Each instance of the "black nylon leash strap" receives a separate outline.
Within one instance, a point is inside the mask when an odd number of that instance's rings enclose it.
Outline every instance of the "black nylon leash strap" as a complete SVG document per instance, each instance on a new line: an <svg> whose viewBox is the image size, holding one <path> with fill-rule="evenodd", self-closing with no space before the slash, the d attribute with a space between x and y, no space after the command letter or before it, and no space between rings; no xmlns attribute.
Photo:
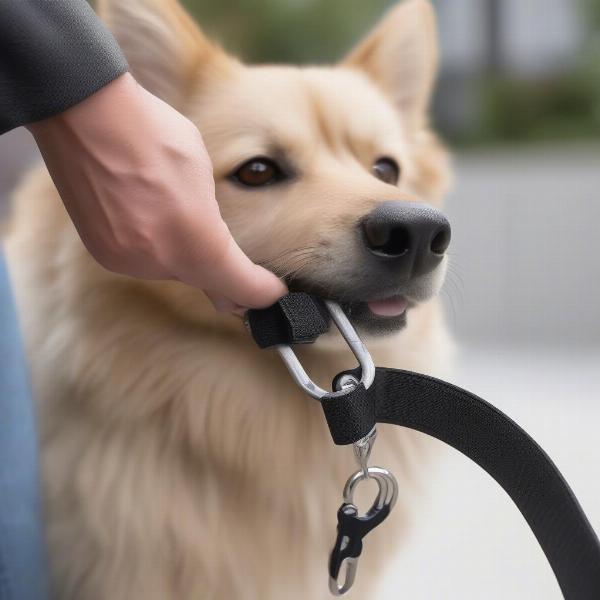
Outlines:
<svg viewBox="0 0 600 600"><path fill-rule="evenodd" d="M566 600L600 600L600 542L574 494L558 469L539 445L519 426L495 407L473 394L454 385L429 376L397 369L377 368L373 384L367 389L360 385L344 396L321 400L334 443L345 444L356 442L368 432L376 422L392 424L410 428L439 439L458 450L488 472L507 492L527 521L551 565ZM360 378L360 368L345 372ZM313 300L307 296L297 303L296 307ZM286 334L282 332L276 339L283 340ZM255 325L251 325L251 332L256 337Z"/></svg>
<svg viewBox="0 0 600 600"><path fill-rule="evenodd" d="M539 445L520 427L506 415L484 400L465 390L443 381L424 375L406 371L386 368L377 368L374 383L367 391L375 407L375 418L377 422L404 426L432 436L454 447L485 470L503 487L522 513L547 557L566 600L598 600L600 596L600 542L571 489L554 463ZM349 372L359 377L358 370Z"/></svg>

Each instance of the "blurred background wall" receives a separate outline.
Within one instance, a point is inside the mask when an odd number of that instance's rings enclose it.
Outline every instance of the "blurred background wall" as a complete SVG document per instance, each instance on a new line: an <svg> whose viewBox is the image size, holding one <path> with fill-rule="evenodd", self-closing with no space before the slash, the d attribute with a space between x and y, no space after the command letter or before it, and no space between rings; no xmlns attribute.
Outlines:
<svg viewBox="0 0 600 600"><path fill-rule="evenodd" d="M454 151L458 179L446 205L453 225L452 266L444 293L450 322L463 354L454 381L475 391L510 414L536 438L563 470L596 527L600 531L600 456L596 427L600 414L600 0L435 0L441 36L442 62L433 120ZM414 539L396 563L377 599L404 597L411 600L520 599L549 600L561 597L547 564L520 516L493 482L462 458L451 452L427 473L434 491L420 501L422 519L414 527ZM386 0L186 0L185 4L209 33L250 61L328 62L338 60L392 3ZM24 167L35 155L28 137L22 130L0 137L0 207Z"/></svg>

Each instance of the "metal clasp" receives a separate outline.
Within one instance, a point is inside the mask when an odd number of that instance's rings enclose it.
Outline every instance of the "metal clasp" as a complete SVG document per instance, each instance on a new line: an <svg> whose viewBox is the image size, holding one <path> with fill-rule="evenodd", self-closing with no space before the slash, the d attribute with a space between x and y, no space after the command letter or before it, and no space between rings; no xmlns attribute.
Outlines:
<svg viewBox="0 0 600 600"><path fill-rule="evenodd" d="M353 444L353 448L354 454L363 474L364 478L369 478L368 461L377 436L377 430L375 426L373 429L363 438L362 438Z"/></svg>
<svg viewBox="0 0 600 600"><path fill-rule="evenodd" d="M380 467L368 467L368 462L376 436L376 428L374 427L367 435L353 444L354 453L360 469L347 480L343 491L344 502L338 511L338 531L336 541L330 557L329 568L329 587L332 594L339 596L346 593L353 586L358 566L358 558L362 551L362 539L386 518L394 505L398 494L398 485L392 473ZM295 382L310 396L318 400L327 397L340 397L349 393L362 383L367 390L375 379L375 366L370 354L339 305L331 301L325 300L325 304L335 324L361 366L361 381L351 374L345 374L337 378L334 391L324 390L310 379L290 345L284 344L276 347L283 361ZM364 515L359 516L357 508L353 501L354 491L359 482L369 478L375 479L379 488L377 496L371 508ZM340 578L345 566L345 574L340 584Z"/></svg>
<svg viewBox="0 0 600 600"><path fill-rule="evenodd" d="M361 381L366 389L370 388L375 376L375 366L370 354L350 322L339 305L326 299L325 304L335 324L361 366ZM290 345L284 344L276 347L282 359L296 383L310 396L319 400L325 396L333 397L342 396L350 392L353 387L345 386L333 392L324 390L310 379Z"/></svg>
<svg viewBox="0 0 600 600"><path fill-rule="evenodd" d="M344 488L344 502L338 511L338 529L336 541L330 557L329 568L329 589L333 595L340 596L349 591L354 582L358 566L358 558L362 551L362 539L372 530L387 518L397 499L398 493L397 481L388 470L377 467L368 467L366 476L362 469L353 474L348 480ZM375 479L379 488L377 496L371 508L362 516L358 516L358 510L354 502L354 491L359 482L369 477ZM339 577L345 566L345 575L341 583Z"/></svg>

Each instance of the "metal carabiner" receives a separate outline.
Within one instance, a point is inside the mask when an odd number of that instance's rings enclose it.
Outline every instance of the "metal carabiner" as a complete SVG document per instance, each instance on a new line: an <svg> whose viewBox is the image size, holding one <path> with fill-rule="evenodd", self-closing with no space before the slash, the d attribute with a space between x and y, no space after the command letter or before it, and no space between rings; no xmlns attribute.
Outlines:
<svg viewBox="0 0 600 600"><path fill-rule="evenodd" d="M396 480L390 472L380 467L368 467L368 461L376 436L376 428L374 427L367 435L353 444L354 453L360 467L346 482L343 494L344 502L338 511L338 531L336 541L330 556L329 567L329 587L332 594L339 596L346 593L353 586L358 566L358 558L362 551L362 539L388 516L397 499L398 487ZM361 384L368 390L375 378L375 366L370 354L341 308L337 303L325 300L325 304L335 324L361 366L361 377L360 382L354 375L345 374L335 380L334 391L327 391L318 386L308 375L290 345L283 344L276 347L283 361L295 382L310 396L317 399L345 396ZM369 478L376 479L379 489L372 507L361 517L353 500L354 491L359 482ZM340 574L345 566L344 581L340 584Z"/></svg>
<svg viewBox="0 0 600 600"><path fill-rule="evenodd" d="M338 329L360 364L362 373L361 380L365 388L369 388L375 378L375 366L370 354L350 322L339 305L329 300L324 300L326 307ZM344 386L332 392L323 389L310 379L290 345L283 344L276 347L276 348L295 382L310 396L319 400L325 396L334 397L346 395L354 386Z"/></svg>
<svg viewBox="0 0 600 600"><path fill-rule="evenodd" d="M348 592L354 582L358 566L358 558L362 551L362 539L373 529L386 519L397 500L398 492L398 486L395 478L388 470L377 467L369 467L367 476L360 470L353 474L348 480L344 488L344 502L338 511L338 528L336 541L330 556L329 567L329 589L333 595L340 596ZM373 478L377 482L379 489L377 496L372 506L363 516L359 516L353 497L356 485L368 477ZM344 580L340 584L340 574L346 566Z"/></svg>

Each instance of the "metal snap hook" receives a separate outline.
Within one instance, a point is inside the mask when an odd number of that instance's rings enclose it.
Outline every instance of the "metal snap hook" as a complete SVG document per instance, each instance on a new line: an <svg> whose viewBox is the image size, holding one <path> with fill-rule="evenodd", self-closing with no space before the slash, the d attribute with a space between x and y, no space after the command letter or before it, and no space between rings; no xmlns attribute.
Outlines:
<svg viewBox="0 0 600 600"><path fill-rule="evenodd" d="M329 588L331 593L336 596L340 596L348 592L354 583L358 566L358 557L349 556L341 559L339 566L333 567L337 572L334 577L332 573L332 563L334 559L333 555L334 550L330 562L330 569ZM346 515L350 517L356 517L358 513L357 507L351 504L341 506L341 510ZM343 535L340 544L339 551L342 552L349 546L350 539L347 535ZM340 578L345 566L345 575L342 583L340 583Z"/></svg>
<svg viewBox="0 0 600 600"><path fill-rule="evenodd" d="M329 589L333 595L340 596L346 593L353 585L358 567L358 558L362 551L362 539L373 529L386 519L397 500L398 492L398 487L396 479L388 470L378 467L370 467L366 476L362 469L353 474L348 480L344 488L344 502L338 511L338 529L336 541L330 557L329 568ZM378 485L378 493L370 509L364 515L359 516L357 507L354 503L354 492L359 483L368 478L374 478ZM346 567L343 581L339 581L344 566Z"/></svg>
<svg viewBox="0 0 600 600"><path fill-rule="evenodd" d="M361 469L349 478L345 485L343 494L344 502L338 511L338 522L336 542L330 556L329 567L329 589L333 595L340 596L350 590L355 580L358 566L358 558L362 551L362 538L387 518L396 501L398 493L398 485L392 473L380 467L368 467L368 462L376 436L376 428L374 427L368 434L354 443L354 455ZM359 363L361 375L360 381L353 375L346 373L336 378L333 392L327 391L318 386L308 375L290 345L282 344L276 347L283 361L295 382L310 396L318 400L345 396L362 384L366 390L371 386L375 378L375 366L371 356L352 325L338 304L326 300L325 304L335 324ZM361 480L374 478L378 486L378 493L370 509L362 517L358 513L358 509L353 501L354 491Z"/></svg>

